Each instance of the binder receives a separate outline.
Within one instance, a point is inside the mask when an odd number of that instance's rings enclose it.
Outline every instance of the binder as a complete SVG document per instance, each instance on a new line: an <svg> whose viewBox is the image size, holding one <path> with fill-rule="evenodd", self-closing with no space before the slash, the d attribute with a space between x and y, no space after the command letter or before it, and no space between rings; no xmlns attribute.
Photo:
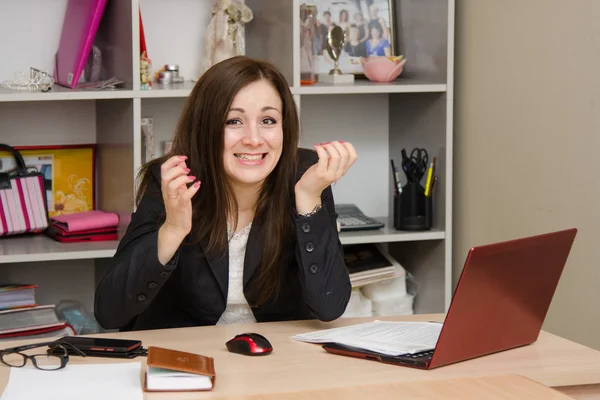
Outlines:
<svg viewBox="0 0 600 400"><path fill-rule="evenodd" d="M108 0L68 0L65 13L58 50L56 54L54 77L55 82L63 86L71 88L76 88L84 69L98 29L107 1Z"/></svg>

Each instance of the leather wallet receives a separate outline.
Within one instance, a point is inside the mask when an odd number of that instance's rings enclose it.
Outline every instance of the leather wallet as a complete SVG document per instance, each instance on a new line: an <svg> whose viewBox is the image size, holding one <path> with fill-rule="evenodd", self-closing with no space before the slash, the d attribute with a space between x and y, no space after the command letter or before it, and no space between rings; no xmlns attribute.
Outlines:
<svg viewBox="0 0 600 400"><path fill-rule="evenodd" d="M214 366L214 359L203 355L185 352L152 346L148 347L147 364L145 379L144 390L149 392L158 391L208 391L213 389L216 376Z"/></svg>

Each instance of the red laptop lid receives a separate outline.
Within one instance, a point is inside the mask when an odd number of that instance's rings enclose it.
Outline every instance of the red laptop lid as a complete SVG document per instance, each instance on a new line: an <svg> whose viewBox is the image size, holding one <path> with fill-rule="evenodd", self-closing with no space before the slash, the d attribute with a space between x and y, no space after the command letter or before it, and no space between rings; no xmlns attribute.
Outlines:
<svg viewBox="0 0 600 400"><path fill-rule="evenodd" d="M509 241L476 247L470 250L435 349L429 368L433 368L448 364L529 344L537 340L577 232L576 228Z"/></svg>

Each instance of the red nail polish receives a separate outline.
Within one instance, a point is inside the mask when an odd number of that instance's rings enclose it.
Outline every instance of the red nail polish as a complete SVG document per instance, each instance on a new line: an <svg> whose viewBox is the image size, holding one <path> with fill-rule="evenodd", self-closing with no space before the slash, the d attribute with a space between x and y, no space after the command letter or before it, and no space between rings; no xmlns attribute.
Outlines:
<svg viewBox="0 0 600 400"><path fill-rule="evenodd" d="M316 146L320 146L318 145L320 144L314 143L315 148Z"/></svg>
<svg viewBox="0 0 600 400"><path fill-rule="evenodd" d="M193 186L196 187L196 188L200 186L201 182L202 181L199 181L195 182Z"/></svg>
<svg viewBox="0 0 600 400"><path fill-rule="evenodd" d="M183 160L187 159L187 156L183 155L184 156L179 156L179 159Z"/></svg>
<svg viewBox="0 0 600 400"><path fill-rule="evenodd" d="M188 173L191 171L189 168L184 168L184 170L187 174Z"/></svg>
<svg viewBox="0 0 600 400"><path fill-rule="evenodd" d="M188 176L188 179L191 181L193 181L197 178L194 176Z"/></svg>
<svg viewBox="0 0 600 400"><path fill-rule="evenodd" d="M339 143L343 144L344 143L346 142L344 141L339 141Z"/></svg>

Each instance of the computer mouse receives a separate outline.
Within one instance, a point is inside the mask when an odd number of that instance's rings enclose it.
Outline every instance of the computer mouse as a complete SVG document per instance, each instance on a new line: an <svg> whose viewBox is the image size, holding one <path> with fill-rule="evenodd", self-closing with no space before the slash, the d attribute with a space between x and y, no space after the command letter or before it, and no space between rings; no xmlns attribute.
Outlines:
<svg viewBox="0 0 600 400"><path fill-rule="evenodd" d="M226 346L229 352L252 356L268 355L272 352L273 348L270 342L263 336L257 333L243 333L238 335L226 342Z"/></svg>

